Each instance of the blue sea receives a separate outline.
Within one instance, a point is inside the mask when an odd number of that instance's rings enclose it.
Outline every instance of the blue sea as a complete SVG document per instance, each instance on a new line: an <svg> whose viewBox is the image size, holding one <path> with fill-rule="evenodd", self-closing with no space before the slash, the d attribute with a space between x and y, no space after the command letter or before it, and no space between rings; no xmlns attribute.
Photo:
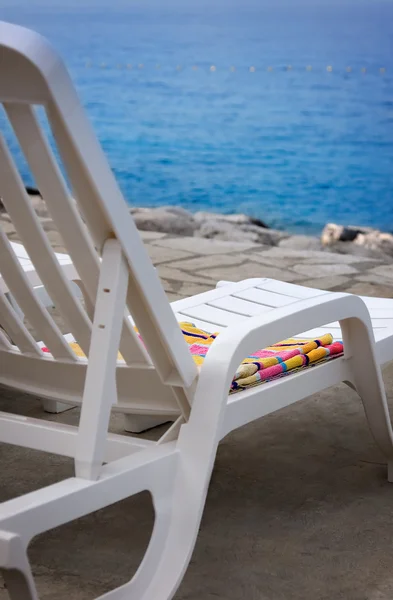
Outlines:
<svg viewBox="0 0 393 600"><path fill-rule="evenodd" d="M393 0L169 0L165 1L77 0L0 0L0 18L35 29L48 38L62 55L128 202L140 206L178 205L194 211L207 210L224 213L243 212L264 220L268 225L298 233L318 234L326 222L374 226L393 231Z"/></svg>

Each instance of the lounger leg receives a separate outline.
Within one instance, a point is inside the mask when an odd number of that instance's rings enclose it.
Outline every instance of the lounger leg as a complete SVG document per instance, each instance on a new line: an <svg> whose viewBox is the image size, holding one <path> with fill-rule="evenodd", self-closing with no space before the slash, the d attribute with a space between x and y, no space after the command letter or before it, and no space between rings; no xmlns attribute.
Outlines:
<svg viewBox="0 0 393 600"><path fill-rule="evenodd" d="M184 470L184 480L175 493L175 497L169 497L163 496L155 507L156 518L151 539L144 558L134 577L126 584L101 596L98 600L171 600L175 593L182 579L187 568L195 545L206 495L205 491L193 489L192 484L187 486L190 473Z"/></svg>
<svg viewBox="0 0 393 600"><path fill-rule="evenodd" d="M3 569L2 572L7 591L10 599L13 600L38 600L38 596L32 578L28 577L26 573L15 569Z"/></svg>
<svg viewBox="0 0 393 600"><path fill-rule="evenodd" d="M46 412L54 414L58 414L74 408L74 406L69 404L63 403L57 401L51 400L46 400L46 399L41 401L42 403L43 408Z"/></svg>
<svg viewBox="0 0 393 600"><path fill-rule="evenodd" d="M139 433L144 431L158 426L168 422L168 421L173 420L166 416L165 415L157 416L129 414L124 414L124 427L125 431L132 433Z"/></svg>
<svg viewBox="0 0 393 600"><path fill-rule="evenodd" d="M25 549L22 541L18 535L3 531L0 534L0 567L10 600L39 600L33 577Z"/></svg>
<svg viewBox="0 0 393 600"><path fill-rule="evenodd" d="M342 329L344 341L344 348L348 349L349 358L353 375L353 385L362 400L370 429L377 444L386 457L388 464L388 480L393 482L393 434L385 390L380 368L377 363L370 338L366 327L354 319L348 319L342 323Z"/></svg>

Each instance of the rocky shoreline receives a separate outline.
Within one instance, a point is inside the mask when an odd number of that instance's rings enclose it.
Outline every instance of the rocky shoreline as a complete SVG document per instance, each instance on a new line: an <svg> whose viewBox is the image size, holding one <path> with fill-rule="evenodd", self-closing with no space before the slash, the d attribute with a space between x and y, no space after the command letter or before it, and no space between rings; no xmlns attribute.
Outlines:
<svg viewBox="0 0 393 600"><path fill-rule="evenodd" d="M256 244L271 247L280 247L300 251L322 251L361 256L368 258L378 258L389 262L393 262L393 235L369 228L336 225L331 223L326 225L320 237L304 235L293 235L286 232L269 228L263 221L244 214L225 215L207 212L192 213L180 207L169 206L154 208L131 207L130 211L139 230L163 233L185 237L197 237L214 240ZM61 248L62 242L54 224L49 215L45 204L38 191L32 188L27 188L36 212L54 247ZM17 239L17 234L0 200L0 218L3 223L3 228L10 239Z"/></svg>
<svg viewBox="0 0 393 600"><path fill-rule="evenodd" d="M393 236L389 233L384 233L374 229L351 226L346 227L330 223L326 225L320 237L304 235L295 235L279 230L271 229L262 221L244 214L225 215L207 212L200 212L192 213L182 208L170 206L166 206L158 208L130 208L138 229L191 237L199 237L216 240L284 247L296 250L312 250L323 251L393 260Z"/></svg>

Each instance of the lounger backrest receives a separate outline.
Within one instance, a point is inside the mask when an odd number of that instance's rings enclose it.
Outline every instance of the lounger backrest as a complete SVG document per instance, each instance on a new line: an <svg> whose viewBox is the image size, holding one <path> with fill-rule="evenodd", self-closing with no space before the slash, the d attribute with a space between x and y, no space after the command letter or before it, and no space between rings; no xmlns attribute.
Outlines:
<svg viewBox="0 0 393 600"><path fill-rule="evenodd" d="M100 257L105 241L113 237L120 242L123 254L129 268L127 307L143 339L141 343L128 319L124 319L120 348L123 359L130 365L153 365L163 384L185 389L190 386L196 375L196 370L158 277L142 242L121 192L81 105L66 69L54 50L41 36L27 29L0 22L0 100L36 183L84 286L90 307L94 310L101 264ZM0 131L0 196L22 242L43 284L84 353L88 356L92 326L91 311L86 310L74 296L69 282L63 273L43 227L35 212L9 147ZM0 232L0 273L25 314L26 318L57 360L77 361L77 357L64 339L52 318L36 297L15 256L4 232ZM0 322L22 354L43 358L43 353L16 312L1 291L0 296ZM70 185L69 189L37 113L37 106L43 107ZM0 349L13 351L5 335L0 331Z"/></svg>

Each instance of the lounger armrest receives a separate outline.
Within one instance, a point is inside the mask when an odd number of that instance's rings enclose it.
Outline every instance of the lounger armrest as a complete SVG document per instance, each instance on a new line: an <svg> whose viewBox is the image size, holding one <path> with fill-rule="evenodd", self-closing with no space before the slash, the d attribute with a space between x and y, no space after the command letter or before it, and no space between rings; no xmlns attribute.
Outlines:
<svg viewBox="0 0 393 600"><path fill-rule="evenodd" d="M374 337L369 313L365 304L361 298L350 294L331 292L308 299L303 299L291 304L248 319L221 332L209 350L201 369L195 392L190 421L195 423L197 430L217 423L223 416L227 402L228 392L234 373L243 359L253 352L304 331L335 321L339 321L342 329L346 360L362 351L376 365ZM213 403L212 398L216 399Z"/></svg>
<svg viewBox="0 0 393 600"><path fill-rule="evenodd" d="M350 294L329 292L309 299L302 299L287 306L281 307L248 319L241 323L229 327L219 335L209 351L201 370L201 377L205 370L210 370L224 367L227 372L228 390L233 375L241 361L248 355L257 350L266 347L304 331L318 327L334 321L339 321L342 325L344 339L345 337L345 326L343 322L349 319L355 319L363 323L369 332L370 342L374 345L374 340L370 316L364 301L360 297Z"/></svg>

